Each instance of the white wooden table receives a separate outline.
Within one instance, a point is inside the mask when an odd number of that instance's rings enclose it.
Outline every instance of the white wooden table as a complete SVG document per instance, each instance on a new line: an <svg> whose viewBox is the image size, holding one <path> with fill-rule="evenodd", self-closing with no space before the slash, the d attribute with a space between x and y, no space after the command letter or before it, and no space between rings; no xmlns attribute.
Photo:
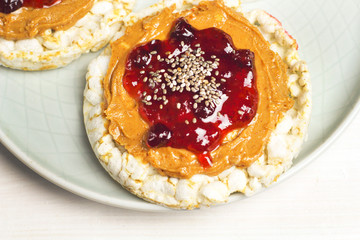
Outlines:
<svg viewBox="0 0 360 240"><path fill-rule="evenodd" d="M265 192L248 199L223 206L189 212L183 211L176 211L165 213L151 213L131 211L107 206L79 197L60 188L39 176L20 162L2 146L0 146L0 239L132 239L256 239L353 239L360 240L360 114L342 135L317 159L293 177Z"/></svg>

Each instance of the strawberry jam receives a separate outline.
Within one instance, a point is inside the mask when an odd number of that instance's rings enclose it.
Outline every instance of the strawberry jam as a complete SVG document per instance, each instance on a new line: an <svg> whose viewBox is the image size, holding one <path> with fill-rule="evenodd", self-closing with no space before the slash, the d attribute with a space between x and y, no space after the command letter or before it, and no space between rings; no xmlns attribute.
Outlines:
<svg viewBox="0 0 360 240"><path fill-rule="evenodd" d="M46 8L56 4L62 1L60 0L24 0L24 7L41 8Z"/></svg>
<svg viewBox="0 0 360 240"><path fill-rule="evenodd" d="M203 167L210 167L212 163L210 152L219 147L227 133L235 129L246 127L255 116L258 103L258 94L256 86L256 74L254 64L254 53L246 49L235 49L231 37L220 29L212 28L201 30L196 30L182 18L176 21L168 39L163 41L154 40L133 49L128 57L123 82L124 86L128 93L139 102L139 112L141 116L150 126L146 141L147 146L151 148L167 146L186 149L197 155L199 161Z"/></svg>
<svg viewBox="0 0 360 240"><path fill-rule="evenodd" d="M22 7L23 3L23 0L0 0L0 12L3 13L7 14L13 12Z"/></svg>
<svg viewBox="0 0 360 240"><path fill-rule="evenodd" d="M60 0L0 0L0 12L5 13L7 14L15 11L20 8L24 6L25 7L39 8L50 7L62 1Z"/></svg>

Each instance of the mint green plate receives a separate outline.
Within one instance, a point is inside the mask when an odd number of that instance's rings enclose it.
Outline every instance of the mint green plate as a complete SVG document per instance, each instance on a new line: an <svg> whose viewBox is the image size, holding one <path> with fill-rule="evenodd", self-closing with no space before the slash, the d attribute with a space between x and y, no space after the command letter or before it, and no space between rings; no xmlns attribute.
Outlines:
<svg viewBox="0 0 360 240"><path fill-rule="evenodd" d="M78 195L106 204L124 208L151 211L163 211L167 209L148 203L131 195L112 180L99 164L88 142L83 123L82 110L83 89L85 85L85 77L87 65L99 53L86 55L62 69L40 72L23 72L0 67L0 141L29 167L48 180ZM308 140L304 146L301 155L294 161L294 165L286 174L281 177L280 181L290 176L310 162L334 140L351 121L360 107L360 1L316 0L264 0L244 4L245 9L262 8L278 18L293 36L297 39L300 46L301 57L307 61L311 72L313 91L313 108ZM241 199L241 195L232 195L232 200ZM145 6L145 3L138 3L137 10ZM147 6L156 1L146 1Z"/></svg>

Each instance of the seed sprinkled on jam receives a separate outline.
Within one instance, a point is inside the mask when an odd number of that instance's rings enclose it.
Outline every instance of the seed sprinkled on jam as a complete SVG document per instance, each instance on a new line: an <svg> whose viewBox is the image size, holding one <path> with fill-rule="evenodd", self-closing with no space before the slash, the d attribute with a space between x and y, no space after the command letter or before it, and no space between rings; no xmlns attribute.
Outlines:
<svg viewBox="0 0 360 240"><path fill-rule="evenodd" d="M0 12L7 14L15 11L20 8L24 6L24 7L41 8L45 8L50 7L56 4L61 2L61 0L0 0Z"/></svg>
<svg viewBox="0 0 360 240"><path fill-rule="evenodd" d="M250 50L242 49L235 49L231 37L221 30L214 28L199 30L194 29L184 18L179 18L176 22L168 39L163 41L153 40L132 50L128 57L123 82L125 88L131 96L139 102L139 112L142 118L149 123L150 127L146 142L150 148L167 146L186 149L196 154L200 163L204 167L211 167L212 161L210 153L221 145L224 138L230 131L247 126L255 116L258 102L258 94L255 79L254 54Z"/></svg>

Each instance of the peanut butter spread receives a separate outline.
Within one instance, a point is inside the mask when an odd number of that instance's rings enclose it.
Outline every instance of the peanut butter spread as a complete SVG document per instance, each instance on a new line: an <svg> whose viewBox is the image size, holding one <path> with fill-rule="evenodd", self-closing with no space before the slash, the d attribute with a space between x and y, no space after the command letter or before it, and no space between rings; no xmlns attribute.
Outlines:
<svg viewBox="0 0 360 240"><path fill-rule="evenodd" d="M9 14L0 13L0 37L9 40L17 40L33 38L39 35L48 29L57 30L65 30L73 26L76 22L87 14L94 4L94 0L62 0L60 3L48 8L39 8L39 9L23 7L16 11Z"/></svg>
<svg viewBox="0 0 360 240"><path fill-rule="evenodd" d="M204 2L194 8L178 13L173 13L174 7L167 8L155 15L144 19L127 28L125 35L111 45L112 49L112 55L108 71L104 81L105 99L106 97L105 115L110 122L108 128L113 138L131 154L154 166L159 172L173 177L188 178L196 174L206 174L210 176L216 175L232 166L247 167L263 154L264 148L268 141L271 133L282 117L283 113L293 107L293 101L288 95L286 67L279 55L270 50L270 45L264 38L257 28L251 24L240 14L228 8L220 1L213 2ZM255 64L257 79L257 87L259 94L259 101L256 116L246 128L236 130L230 133L219 147L211 153L213 164L209 169L201 166L194 154L187 150L168 147L148 148L145 141L149 126L139 115L137 101L129 96L122 83L122 77L124 73L127 56L135 46L157 39L162 40L167 39L174 23L179 17L183 17L194 27L199 30L214 27L219 28L231 36L236 48L241 49L250 49L255 55Z"/></svg>

